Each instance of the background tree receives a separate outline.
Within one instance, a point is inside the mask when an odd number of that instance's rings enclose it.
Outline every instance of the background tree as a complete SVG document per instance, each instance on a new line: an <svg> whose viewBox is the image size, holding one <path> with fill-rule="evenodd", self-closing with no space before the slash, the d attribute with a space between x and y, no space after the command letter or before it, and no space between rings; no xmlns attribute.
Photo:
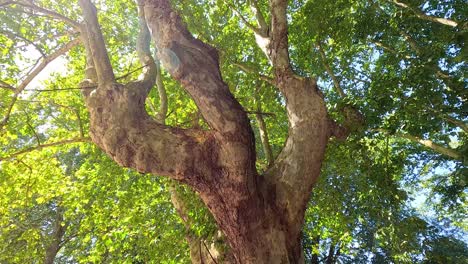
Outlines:
<svg viewBox="0 0 468 264"><path fill-rule="evenodd" d="M445 255L438 245L444 241L463 252L464 244L419 213L409 203L412 190L429 190L434 194L428 202L450 213L442 220L466 231L464 212L466 182L463 163L466 155L466 114L463 75L466 28L463 3L368 1L300 2L204 2L199 5L183 1L139 3L139 11L133 2L97 2L99 13L86 1L80 2L83 10L71 3L4 1L1 6L3 68L0 77L2 89L2 189L5 212L2 222L5 261L14 262L42 259L116 262L122 260L148 262L187 261L186 249L169 244L179 238L188 240L192 262L302 261L301 238L305 258L313 262L390 262L457 261L465 259L463 254ZM196 195L185 189L127 170L120 169L89 144L88 131L95 142L120 164L145 172L168 175L191 186L208 207L226 238L221 236L201 202L192 202ZM67 52L67 70L48 79L42 88L31 87L31 82L52 60ZM317 178L327 138L333 133L340 136L353 132L345 142L330 141L318 184L308 205L304 230L302 219L311 188ZM146 22L150 27L165 73L152 56ZM31 61L33 48L40 59L28 70L21 72ZM132 82L141 71L145 78ZM220 52L219 65L213 46ZM87 80L77 87L84 73ZM168 207L171 195L175 209ZM185 26L199 39L193 39ZM165 74L170 73L182 86ZM176 211L182 222L174 220ZM84 92L86 107L79 90ZM188 23L182 23L176 13Z"/></svg>

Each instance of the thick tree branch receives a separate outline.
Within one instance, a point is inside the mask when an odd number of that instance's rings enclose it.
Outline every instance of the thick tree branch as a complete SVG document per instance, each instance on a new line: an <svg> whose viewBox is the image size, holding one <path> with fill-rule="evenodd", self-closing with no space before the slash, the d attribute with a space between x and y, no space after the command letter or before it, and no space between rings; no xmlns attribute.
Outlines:
<svg viewBox="0 0 468 264"><path fill-rule="evenodd" d="M291 71L289 59L288 46L288 37L287 18L286 13L288 2L287 0L270 0L271 26L270 40L269 49L268 53L275 71L283 72L286 71Z"/></svg>
<svg viewBox="0 0 468 264"><path fill-rule="evenodd" d="M206 132L193 130L184 130L165 126L157 122L149 116L145 109L145 103L149 90L154 84L154 66L149 65L146 77L141 80L124 85L116 83L112 71L105 48L103 39L97 19L96 9L89 0L81 0L87 31L87 47L88 64L93 63L96 69L98 83L96 89L85 94L87 107L90 113L90 136L95 143L122 166L133 168L141 172L167 176L187 183L199 191L207 188L205 180L211 177L210 167L201 165L205 156L205 144L207 140ZM148 53L147 42L141 41L140 58L150 62L152 58ZM85 87L89 84L90 80L85 80L81 85ZM88 66L90 74L94 74L94 69ZM100 61L104 58L107 62Z"/></svg>
<svg viewBox="0 0 468 264"><path fill-rule="evenodd" d="M102 34L100 28L97 17L96 9L94 5L88 0L80 0L79 3L82 9L85 22L85 26L87 33L87 37L89 44L90 52L91 52L94 65L97 75L97 79L99 84L107 84L115 82L115 77L113 71Z"/></svg>
<svg viewBox="0 0 468 264"><path fill-rule="evenodd" d="M218 53L214 48L196 39L190 34L180 18L172 9L168 1L153 1L147 0L145 6L145 13L148 24L151 29L153 38L157 45L158 51L158 56L162 61L165 67L173 77L179 81L193 98L210 127L222 133L231 133L241 136L245 136L245 140L251 140L251 129L246 114L238 102L234 99L227 86L223 81L220 73L218 61Z"/></svg>
<svg viewBox="0 0 468 264"><path fill-rule="evenodd" d="M418 18L429 21L433 22L452 27L456 27L459 25L456 21L444 18L437 17L431 16L426 14L420 10L409 5L403 2L395 0L391 1L389 2L391 2L398 6L402 8L407 9L414 13Z"/></svg>
<svg viewBox="0 0 468 264"><path fill-rule="evenodd" d="M10 154L8 154L2 157L0 157L0 161L11 159L12 159L20 155L28 153L34 151L41 150L45 148L57 146L65 145L73 143L90 142L90 138L84 137L80 137L78 138L70 139L59 141L48 143L43 144L32 147L27 148Z"/></svg>
<svg viewBox="0 0 468 264"><path fill-rule="evenodd" d="M79 39L74 39L63 46L51 54L43 58L40 64L35 67L26 77L15 89L15 92L12 99L10 103L7 107L6 113L3 119L0 123L0 129L2 129L7 123L10 117L12 109L16 102L19 96L27 86L50 62L54 60L58 57L64 54L79 43Z"/></svg>
<svg viewBox="0 0 468 264"><path fill-rule="evenodd" d="M310 192L320 173L320 165L323 159L327 142L332 131L324 101L320 94L315 79L304 78L295 74L290 66L288 50L288 30L286 10L287 10L288 0L270 0L271 29L267 37L256 35L257 44L263 50L273 67L275 77L274 84L281 92L285 98L289 124L288 138L283 149L273 164L265 173L265 180L275 191L278 210L286 212L283 216L286 222L297 223L297 227L291 229L291 236L299 236L304 211Z"/></svg>

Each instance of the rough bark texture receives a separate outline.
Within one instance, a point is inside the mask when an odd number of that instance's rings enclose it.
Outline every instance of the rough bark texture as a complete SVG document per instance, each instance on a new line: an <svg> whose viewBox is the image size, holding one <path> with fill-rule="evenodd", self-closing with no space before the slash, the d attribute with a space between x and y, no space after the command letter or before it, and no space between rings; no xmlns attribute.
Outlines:
<svg viewBox="0 0 468 264"><path fill-rule="evenodd" d="M189 185L198 193L213 215L220 229L224 234L237 263L303 263L300 236L305 210L313 184L318 178L328 139L332 133L324 101L319 92L315 80L300 77L293 72L289 66L286 10L287 0L274 0L270 1L271 31L263 30L266 25L262 15L258 14L261 36L265 40L263 49L272 64L275 74L274 83L285 97L289 123L289 136L282 152L264 175L259 175L255 168L255 142L250 122L243 108L230 92L228 87L221 78L217 50L195 38L190 34L180 18L173 10L168 0L146 0L139 3L143 8L146 21L158 51L158 56L166 70L179 82L195 101L210 130L182 129L167 126L156 121L147 114L144 107L146 96L155 82L156 65L150 56L139 56L146 66L143 79L126 85L118 84L115 80L96 17L96 11L89 0L80 0L84 15L86 27L84 36L88 59L87 79L82 85L97 84L97 89L85 94L87 107L90 113L90 133L93 141L122 166L133 168L141 172L167 176Z"/></svg>

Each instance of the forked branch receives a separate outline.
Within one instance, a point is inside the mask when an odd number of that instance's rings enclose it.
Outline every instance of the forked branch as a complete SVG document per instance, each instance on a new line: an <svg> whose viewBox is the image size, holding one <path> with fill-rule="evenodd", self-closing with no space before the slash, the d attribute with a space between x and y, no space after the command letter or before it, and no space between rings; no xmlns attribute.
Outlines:
<svg viewBox="0 0 468 264"><path fill-rule="evenodd" d="M193 37L187 29L179 16L173 10L168 0L146 0L145 5L146 19L151 30L153 39L157 45L159 57L170 74L181 83L195 101L208 125L215 130L223 133L230 133L245 137L246 140L251 140L251 131L249 122L245 113L238 101L234 99L227 86L222 79L218 62L218 54L216 49Z"/></svg>

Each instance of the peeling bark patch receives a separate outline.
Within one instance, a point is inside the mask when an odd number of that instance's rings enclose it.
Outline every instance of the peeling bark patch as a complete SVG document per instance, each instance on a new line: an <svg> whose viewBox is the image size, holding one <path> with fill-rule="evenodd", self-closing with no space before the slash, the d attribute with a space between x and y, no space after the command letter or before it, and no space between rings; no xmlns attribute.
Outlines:
<svg viewBox="0 0 468 264"><path fill-rule="evenodd" d="M180 65L180 61L176 53L172 51L172 50L168 48L165 48L160 52L161 56L161 62L162 60L164 66L168 71L173 72L177 71Z"/></svg>

